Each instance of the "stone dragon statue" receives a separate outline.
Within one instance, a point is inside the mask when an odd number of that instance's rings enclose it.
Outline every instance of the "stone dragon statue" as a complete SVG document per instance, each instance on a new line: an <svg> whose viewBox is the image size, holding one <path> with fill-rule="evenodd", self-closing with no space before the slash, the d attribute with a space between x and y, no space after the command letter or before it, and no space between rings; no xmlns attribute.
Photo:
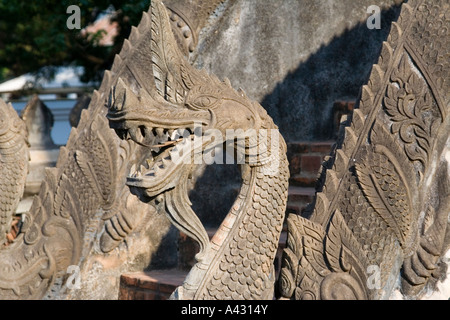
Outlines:
<svg viewBox="0 0 450 320"><path fill-rule="evenodd" d="M358 106L350 117L342 123L341 133L333 152L323 165L314 202L302 215L289 215L287 244L278 281L275 276L273 263L284 221L289 175L285 144L274 123L261 106L247 97L242 90L234 90L229 83L190 66L183 56L191 51L201 24L189 23L189 17L176 10L168 13L160 1L152 0L151 8L125 42L110 71L106 71L101 87L93 95L89 108L83 111L77 128L72 129L67 145L61 148L56 168L49 169L29 212L23 215L22 226L16 239L0 249L0 299L69 299L90 297L81 294L92 291L99 296L116 285L117 276L112 276L114 283L89 281L100 262L112 257L126 268L128 252L123 250L133 233L156 211L165 212L174 225L201 245L197 261L184 282L172 295L172 299L273 299L275 283L282 299L386 299L397 287L408 297L419 298L421 292L441 279L446 270L442 258L449 248L448 214L450 205L449 167L450 97L449 6L446 0L412 0L403 5L401 14L383 45L378 63L374 66L367 85L362 88ZM242 184L238 197L216 234L210 240L201 222L191 208L187 193L189 180L195 167L206 159L218 159L225 148L241 168ZM0 150L3 173L16 175L17 184L1 184L0 189L13 197L2 198L1 215L2 240L10 228L12 213L23 188L27 164L26 139L19 122L0 122ZM79 267L84 278L82 291L69 291L67 269L71 266ZM0 103L1 119L13 119L10 106ZM9 161L12 149L21 160ZM209 10L211 2L200 1L201 5ZM131 166L142 163L138 171Z"/></svg>
<svg viewBox="0 0 450 320"><path fill-rule="evenodd" d="M368 84L362 88L360 103L350 118L343 122L340 137L332 154L323 165L314 202L302 216L290 215L288 219L288 236L279 283L281 299L387 299L396 287L398 276L402 278L400 288L407 296L415 296L433 279L438 280L442 273L441 260L449 245L447 233L449 202L448 155L449 109L449 55L448 16L449 7L444 2L411 1L404 5L398 22L394 23L388 39L383 46L378 64L374 65ZM236 202L217 233L210 242L202 225L189 205L186 184L197 154L190 146L200 137L197 153L219 146L204 131L213 128L223 134L229 129L262 130L276 128L263 109L240 91L233 90L227 80L222 82L204 72L193 69L178 51L165 11L159 2L152 1L152 19L151 76L145 89L132 82L119 81L110 94L108 119L117 133L153 150L153 155L141 169L127 179L127 184L145 201L157 198L161 206L165 206L172 222L201 245L197 260L183 285L172 294L173 299L273 299L273 282L272 261L283 222L288 176L284 142L281 137L278 151L259 154L261 160L251 162L249 155L260 149L258 138L245 140L245 162L242 166L243 185ZM267 174L267 167L275 161L277 169L273 175ZM172 130L181 130L188 133L173 135Z"/></svg>
<svg viewBox="0 0 450 320"><path fill-rule="evenodd" d="M72 129L66 145L61 147L56 167L47 169L38 194L34 198L30 210L23 214L18 234L6 243L6 234L11 228L11 220L24 188L28 162L28 150L25 127L11 107L0 101L1 120L0 143L1 161L5 179L1 181L1 219L2 243L8 244L0 247L0 299L117 299L120 274L136 267L141 270L151 258L152 251L147 244L160 241L164 234L163 230L158 234L153 232L151 240L141 233L156 221L162 222L153 206L141 203L130 191L125 182L133 164L147 157L148 150L131 141L121 141L108 125L106 104L111 86L115 86L119 79L133 79L146 74L144 60L150 54L152 37L150 13L144 12L139 27L133 27L129 38L125 40L121 52L116 57L112 68L106 72L99 90L94 91L88 108L82 112L78 126ZM185 14L179 13L179 1L173 1L169 14L172 27L185 54L196 44L197 33L220 0L210 1L200 1L192 12ZM71 280L76 276L80 279L80 287L72 290ZM135 243L134 249L127 246L130 241Z"/></svg>
<svg viewBox="0 0 450 320"><path fill-rule="evenodd" d="M142 198L153 199L157 197L161 207L165 206L171 221L181 230L199 243L201 251L196 255L197 262L182 285L172 296L179 299L269 299L273 297L275 277L273 264L283 223L286 206L288 181L289 177L285 143L272 120L261 106L247 98L243 91L235 91L227 80L221 81L205 72L194 69L184 58L170 29L169 18L163 5L158 1L151 1L152 27L151 57L147 58L151 66L152 75L146 75L146 89L136 83L120 79L110 93L108 120L119 136L130 138L137 143L152 149L152 155L139 170L127 179L127 184ZM225 144L234 146L243 159L240 165L243 181L239 196L216 234L210 241L202 224L191 208L187 194L187 182L198 157L210 150L225 149ZM229 130L248 132L247 136L236 134L232 139L228 137ZM218 136L227 137L227 141L222 141Z"/></svg>

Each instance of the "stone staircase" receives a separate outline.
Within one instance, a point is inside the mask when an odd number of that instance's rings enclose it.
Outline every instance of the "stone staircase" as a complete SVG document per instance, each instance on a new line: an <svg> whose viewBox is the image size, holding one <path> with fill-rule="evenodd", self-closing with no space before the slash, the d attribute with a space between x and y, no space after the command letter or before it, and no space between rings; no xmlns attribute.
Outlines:
<svg viewBox="0 0 450 320"><path fill-rule="evenodd" d="M123 274L120 280L120 285L119 300L163 300L168 299L177 286L181 285L187 274L188 266L194 263L194 258L197 248L196 244L184 234L180 233L178 247L179 261L180 269L157 270ZM288 200L286 213L300 214L305 207L312 201L315 193L314 185L317 178L320 167L325 156L329 155L334 141L326 141L324 142L292 142L288 143L288 158L290 165L290 184L288 194ZM281 235L276 259L274 263L277 273L280 269L282 252L285 247L287 235L285 227ZM208 229L207 232L211 238L214 234L216 229Z"/></svg>

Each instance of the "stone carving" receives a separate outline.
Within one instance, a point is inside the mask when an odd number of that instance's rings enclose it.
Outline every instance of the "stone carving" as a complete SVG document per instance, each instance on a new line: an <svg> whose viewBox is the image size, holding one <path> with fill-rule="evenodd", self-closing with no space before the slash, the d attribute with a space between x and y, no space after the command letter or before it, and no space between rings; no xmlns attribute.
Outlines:
<svg viewBox="0 0 450 320"><path fill-rule="evenodd" d="M118 174L116 166L116 153L111 152L111 146L115 145L112 134L108 129L106 121L98 115L86 129L83 136L73 130L67 146L78 145L73 155L65 148L61 148L57 168L47 169L46 177L41 186L39 194L34 200L29 213L24 215L22 228L18 236L12 244L5 249L0 251L1 258L0 267L0 295L3 299L26 298L41 298L53 284L58 277L64 277L68 265L78 265L80 257L84 254L83 233L92 221L98 206L105 210L114 205L115 196L115 177L110 174ZM85 152L95 145L95 153Z"/></svg>
<svg viewBox="0 0 450 320"><path fill-rule="evenodd" d="M227 80L221 81L203 71L196 70L185 60L176 43L165 8L159 1L152 1L150 22L152 31L151 56L144 59L148 62L144 70L128 65L134 61L127 61L128 68L133 71L134 79L120 79L110 92L108 119L111 127L123 138L129 138L152 151L139 169L127 179L127 184L144 201L154 201L166 210L169 218L176 227L199 243L201 251L196 255L197 262L188 275L183 285L171 297L175 299L273 299L275 277L273 264L283 223L286 204L289 171L286 156L286 146L274 123L261 106L247 98L243 91L235 91ZM195 164L202 164L204 154L224 147L228 145L236 149L237 157L242 156L241 170L243 183L237 200L214 237L210 242L204 227L191 208L187 194L187 184ZM225 141L218 138L227 136L229 130L248 132L244 136L235 135Z"/></svg>
<svg viewBox="0 0 450 320"><path fill-rule="evenodd" d="M159 244L170 224L160 219L153 204L143 205L130 191L125 182L133 163L140 163L151 151L131 141L121 141L109 126L106 117L109 88L117 84L118 78L128 82L140 82L139 78L152 73L150 64L145 63L151 52L152 32L150 14L144 12L140 25L132 29L129 39L124 41L121 53L117 55L111 70L106 72L101 87L93 93L88 108L83 110L77 127L72 130L66 146L61 148L56 167L47 169L38 194L34 199L29 211L22 214L22 225L15 239L8 246L0 248L0 299L99 299L117 299L117 289L121 272L145 268L155 250L155 242ZM5 185L6 194L1 195L8 203L2 216L2 231L7 232L11 228L9 206L14 200L6 197L15 186ZM5 151L6 155L11 144L12 135L7 128L19 131L21 127L15 122L5 121L5 130ZM72 271L78 269L82 287L72 291L70 284ZM139 234L150 224L158 224L159 230L150 236ZM124 240L142 244L135 248L128 248L129 243L124 244ZM31 110L45 114L45 110L39 107ZM18 140L14 147L19 151L22 142ZM0 119L15 119L8 113ZM18 189L13 195L19 199L21 193ZM20 173L11 167L6 172ZM2 106L3 113L10 110ZM14 161L16 166L22 162Z"/></svg>
<svg viewBox="0 0 450 320"><path fill-rule="evenodd" d="M260 106L246 97L242 90L235 91L227 80L223 81L191 67L183 58L190 49L191 40L178 43L184 47L181 52L177 47L177 32L188 30L181 24L171 33L176 19L171 19L160 2L152 0L152 7L126 41L111 70L106 73L99 91L94 92L89 108L83 111L77 128L73 129L66 147L61 148L56 168L49 169L29 212L23 214L21 227L16 238L0 248L0 298L20 299L96 297L82 293L99 286L95 283L81 291L71 291L68 285L68 267L80 267L82 275L92 275L93 265L111 257L121 257L123 245L155 211L165 212L176 226L200 244L197 261L183 285L174 292L173 299L272 299L275 279L273 264L286 208L288 174L285 144L272 120ZM290 215L287 222L289 234L279 281L280 296L287 299L335 299L344 298L375 299L388 297L400 275L402 279L401 290L410 297L420 297L421 291L440 277L442 254L448 250L449 174L449 64L448 5L446 1L412 0L404 5L399 20L395 23L367 84L362 88L360 102L350 118L342 123L341 134L334 153L324 164L318 183L315 201L303 216ZM239 159L243 183L238 198L212 241L191 208L187 194L187 184L200 156L215 154L224 145L229 146ZM16 173L18 185L4 184L2 188L2 235L9 231L17 197L22 193L26 175L27 151L23 122L14 120L10 106L0 103L4 128L0 132L0 152L5 175ZM220 141L232 129L235 135L240 129L245 133ZM129 189L147 203L139 203ZM194 24L187 23L191 30L199 30ZM14 148L16 160L9 160ZM137 171L132 165L144 163ZM110 291L102 284L102 291Z"/></svg>
<svg viewBox="0 0 450 320"><path fill-rule="evenodd" d="M0 100L0 167L1 171L0 188L0 247L12 241L13 237L9 235L12 225L15 211L23 194L25 182L28 171L28 162L29 158L28 147L27 132L25 124L19 117L11 105Z"/></svg>
<svg viewBox="0 0 450 320"><path fill-rule="evenodd" d="M331 157L324 162L314 203L303 216L292 215L288 217L288 236L279 283L282 299L377 299L390 297L399 275L402 279L400 290L408 297L419 298L422 288L441 276L440 259L448 249L448 215L450 207L448 162L450 122L449 114L450 98L450 43L449 26L450 8L447 1L426 1L410 1L403 5L399 20L393 24L388 39L383 45L378 63L374 66L367 85L363 86L359 102L350 118L342 122L341 135Z"/></svg>
<svg viewBox="0 0 450 320"><path fill-rule="evenodd" d="M51 130L54 124L54 119L53 115L46 105L41 101L37 95L34 95L28 103L21 113L21 117L25 122L28 130L30 146L35 149L54 149L56 146L51 137Z"/></svg>

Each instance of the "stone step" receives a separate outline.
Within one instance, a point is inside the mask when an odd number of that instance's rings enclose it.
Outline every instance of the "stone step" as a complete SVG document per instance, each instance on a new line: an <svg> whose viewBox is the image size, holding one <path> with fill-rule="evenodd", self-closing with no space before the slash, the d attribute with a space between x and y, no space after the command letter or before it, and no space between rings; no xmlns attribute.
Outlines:
<svg viewBox="0 0 450 320"><path fill-rule="evenodd" d="M119 300L164 300L168 299L173 291L182 284L188 272L176 269L168 270L157 270L145 272L128 273L121 276L120 283ZM314 188L291 186L288 191L288 204L287 213L292 213L299 214L304 207L313 200L315 192ZM182 264L186 269L194 263L193 258L199 247L193 241L184 234L180 233L179 251L185 261ZM286 247L287 233L284 227L281 234L278 248L274 264L277 275L281 268L281 259L284 248ZM208 237L212 238L217 229L215 228L207 228Z"/></svg>
<svg viewBox="0 0 450 320"><path fill-rule="evenodd" d="M315 189L310 187L306 187L290 186L288 192L287 213L291 213L300 214L307 205L312 202L315 194Z"/></svg>
<svg viewBox="0 0 450 320"><path fill-rule="evenodd" d="M304 187L290 186L288 189L288 203L291 202L304 202L308 203L312 201L312 199L315 194L315 189L313 188Z"/></svg>
<svg viewBox="0 0 450 320"><path fill-rule="evenodd" d="M129 273L121 275L119 293L119 300L167 300L175 289L182 284L187 275L188 271L172 270L153 270L155 271Z"/></svg>
<svg viewBox="0 0 450 320"><path fill-rule="evenodd" d="M178 286L181 286L189 271L185 271L176 269L169 269L167 270L158 270L138 272L128 273L121 275L118 300L167 300L173 292ZM286 246L287 235L287 231L282 231L276 256L274 263L276 275L278 277L281 267L281 259L283 251Z"/></svg>
<svg viewBox="0 0 450 320"><path fill-rule="evenodd" d="M289 163L290 175L290 186L309 187L314 187L318 174L320 168L324 158L330 154L334 141L324 141L322 142L291 142L287 143L287 155Z"/></svg>

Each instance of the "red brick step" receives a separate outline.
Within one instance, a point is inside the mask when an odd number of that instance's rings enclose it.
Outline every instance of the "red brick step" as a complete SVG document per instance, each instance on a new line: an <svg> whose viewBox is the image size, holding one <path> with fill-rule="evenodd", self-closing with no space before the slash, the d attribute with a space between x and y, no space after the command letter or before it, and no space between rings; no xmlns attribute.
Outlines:
<svg viewBox="0 0 450 320"><path fill-rule="evenodd" d="M326 141L322 142L290 142L287 144L288 150L287 155L289 163L290 175L290 186L307 187L314 187L320 167L325 157L330 154L334 141Z"/></svg>
<svg viewBox="0 0 450 320"><path fill-rule="evenodd" d="M154 270L156 271L144 272L138 272L123 274L120 279L119 300L167 300L175 289L182 284L187 275L187 271L173 270Z"/></svg>
<svg viewBox="0 0 450 320"><path fill-rule="evenodd" d="M157 270L145 272L138 272L123 274L120 280L119 300L164 300L168 299L173 291L182 284L188 272L174 269L168 270ZM287 213L291 213L300 214L304 207L311 202L315 193L314 188L291 186L288 192L288 204ZM286 244L287 235L286 230L283 230L280 239L275 262L276 270L279 271L281 264L281 256ZM185 235L181 234L180 239L185 239L181 241L182 247L192 247L192 251L197 247L193 245L193 240L187 239ZM210 238L214 235L216 229L208 229L207 231ZM196 252L185 252L184 255L193 256ZM188 250L185 248L184 251Z"/></svg>

